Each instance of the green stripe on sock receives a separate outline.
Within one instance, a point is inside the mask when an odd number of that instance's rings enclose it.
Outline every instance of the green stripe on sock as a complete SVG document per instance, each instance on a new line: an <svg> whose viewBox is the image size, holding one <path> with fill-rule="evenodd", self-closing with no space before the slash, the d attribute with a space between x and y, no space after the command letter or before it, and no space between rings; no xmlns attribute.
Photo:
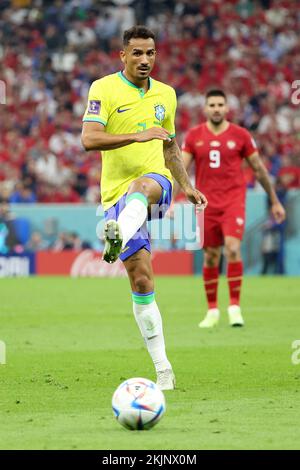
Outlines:
<svg viewBox="0 0 300 470"><path fill-rule="evenodd" d="M146 207L147 209L148 205L148 201L146 197L143 193L137 192L127 195L126 200L126 205L132 200L137 199L141 201Z"/></svg>
<svg viewBox="0 0 300 470"><path fill-rule="evenodd" d="M147 295L142 295L142 296L132 293L132 299L134 303L139 304L145 304L143 305L149 304L153 302L155 298L155 294L154 293Z"/></svg>

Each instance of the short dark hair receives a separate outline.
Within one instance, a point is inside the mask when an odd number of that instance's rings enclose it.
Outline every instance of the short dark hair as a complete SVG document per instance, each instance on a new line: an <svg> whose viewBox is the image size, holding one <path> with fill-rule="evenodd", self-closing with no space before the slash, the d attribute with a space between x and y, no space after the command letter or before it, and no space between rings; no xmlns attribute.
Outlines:
<svg viewBox="0 0 300 470"><path fill-rule="evenodd" d="M226 95L224 91L220 89L210 89L206 94L206 101L211 97L216 97L220 96L223 97L227 102L227 98Z"/></svg>
<svg viewBox="0 0 300 470"><path fill-rule="evenodd" d="M123 38L123 46L127 46L129 43L130 39L135 38L140 38L145 39L152 38L155 42L155 34L149 29L145 26L141 25L136 25L129 29L124 31Z"/></svg>

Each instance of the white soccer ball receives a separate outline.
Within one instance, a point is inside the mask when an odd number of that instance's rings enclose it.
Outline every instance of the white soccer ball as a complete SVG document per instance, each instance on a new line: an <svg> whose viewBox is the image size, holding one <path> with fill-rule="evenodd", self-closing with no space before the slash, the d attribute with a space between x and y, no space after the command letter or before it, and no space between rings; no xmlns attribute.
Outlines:
<svg viewBox="0 0 300 470"><path fill-rule="evenodd" d="M121 383L114 393L112 400L112 406L114 414L119 423L126 428L132 430L146 430L156 425L163 415L166 409L165 398L162 392L155 383L148 379L142 378L132 378Z"/></svg>

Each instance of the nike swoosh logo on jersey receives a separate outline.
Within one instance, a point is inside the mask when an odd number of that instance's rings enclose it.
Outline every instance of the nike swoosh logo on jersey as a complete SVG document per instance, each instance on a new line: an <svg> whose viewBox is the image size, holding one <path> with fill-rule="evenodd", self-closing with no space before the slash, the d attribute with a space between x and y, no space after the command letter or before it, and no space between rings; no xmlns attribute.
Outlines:
<svg viewBox="0 0 300 470"><path fill-rule="evenodd" d="M131 108L120 109L120 106L117 110L118 113L120 113L130 110Z"/></svg>

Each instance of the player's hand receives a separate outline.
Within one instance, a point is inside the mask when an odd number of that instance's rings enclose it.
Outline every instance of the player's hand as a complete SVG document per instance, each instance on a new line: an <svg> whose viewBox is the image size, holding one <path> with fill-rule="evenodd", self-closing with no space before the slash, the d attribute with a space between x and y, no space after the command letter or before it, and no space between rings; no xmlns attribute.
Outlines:
<svg viewBox="0 0 300 470"><path fill-rule="evenodd" d="M186 189L185 193L189 201L196 205L196 210L199 211L203 210L207 207L208 203L207 199L206 198L199 190L192 188L187 190Z"/></svg>
<svg viewBox="0 0 300 470"><path fill-rule="evenodd" d="M278 201L271 205L271 212L277 224L280 224L285 220L286 216L286 212L284 208L280 202Z"/></svg>
<svg viewBox="0 0 300 470"><path fill-rule="evenodd" d="M140 143L143 142L147 142L156 139L166 141L171 141L170 134L166 129L158 127L152 127L152 128L136 133L135 137L135 141Z"/></svg>

